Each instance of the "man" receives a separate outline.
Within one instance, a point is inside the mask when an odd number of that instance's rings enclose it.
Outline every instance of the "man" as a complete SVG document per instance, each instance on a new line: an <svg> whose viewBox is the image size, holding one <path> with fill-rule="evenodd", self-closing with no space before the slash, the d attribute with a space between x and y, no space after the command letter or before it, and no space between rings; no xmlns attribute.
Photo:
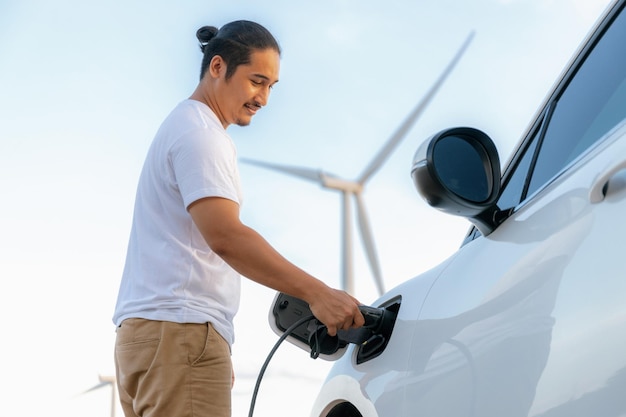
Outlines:
<svg viewBox="0 0 626 417"><path fill-rule="evenodd" d="M115 351L116 372L121 403L126 417L137 416L230 416L232 376L230 345L234 342L233 318L239 306L240 274L261 284L307 301L316 317L327 326L330 336L339 330L362 326L364 320L358 309L359 302L346 293L329 287L289 262L270 246L257 232L241 223L239 218L241 195L234 143L225 131L230 124L247 126L257 111L267 104L271 88L279 81L280 49L275 39L264 27L250 21L234 21L220 28L204 27L197 32L203 54L200 82L190 98L181 102L163 122L148 152L139 181L127 257L113 320L118 327Z"/></svg>

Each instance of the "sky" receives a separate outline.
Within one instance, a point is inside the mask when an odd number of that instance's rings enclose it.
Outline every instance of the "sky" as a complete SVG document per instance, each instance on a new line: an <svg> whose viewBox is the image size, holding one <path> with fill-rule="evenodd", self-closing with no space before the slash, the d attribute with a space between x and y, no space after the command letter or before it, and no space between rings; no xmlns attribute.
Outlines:
<svg viewBox="0 0 626 417"><path fill-rule="evenodd" d="M439 264L457 250L469 226L467 220L446 215L428 207L415 190L410 177L411 160L417 147L428 137L447 127L470 126L483 130L494 140L504 164L557 78L610 0L461 0L417 1L323 0L312 2L275 1L266 2L195 0L180 2L152 1L0 0L0 186L4 195L0 210L0 270L4 299L0 306L4 335L0 350L0 363L5 387L0 397L12 416L110 416L110 387L84 393L98 383L98 375L113 375L114 326L111 320L126 251L136 184L147 149L161 121L178 102L188 97L197 85L201 56L194 33L201 25L219 26L236 19L255 20L270 29L283 49L280 78L266 107L256 115L250 127L229 127L240 157L320 169L350 179L357 177L443 70L470 32L476 33L466 53L413 128L366 187L364 196L386 287L391 288ZM340 195L292 177L244 164L240 166L244 191L241 220L258 231L287 258L335 288L340 285ZM256 376L277 339L267 321L275 292L244 279L232 355L237 379L233 391L233 416L247 416ZM310 359L308 353L284 342L273 357L259 390L254 416L265 417L283 411L306 416L332 363ZM363 304L373 304L378 296L359 241L355 236L355 294Z"/></svg>

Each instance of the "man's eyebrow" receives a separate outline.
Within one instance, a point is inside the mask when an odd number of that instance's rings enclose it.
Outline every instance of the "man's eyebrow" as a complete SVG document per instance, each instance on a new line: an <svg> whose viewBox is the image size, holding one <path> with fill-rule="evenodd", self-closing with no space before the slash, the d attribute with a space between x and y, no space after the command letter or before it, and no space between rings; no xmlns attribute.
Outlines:
<svg viewBox="0 0 626 417"><path fill-rule="evenodd" d="M260 78L268 82L271 82L270 78L264 75L259 73L256 73L252 75L255 77ZM279 80L277 80L272 83L272 84L276 84Z"/></svg>

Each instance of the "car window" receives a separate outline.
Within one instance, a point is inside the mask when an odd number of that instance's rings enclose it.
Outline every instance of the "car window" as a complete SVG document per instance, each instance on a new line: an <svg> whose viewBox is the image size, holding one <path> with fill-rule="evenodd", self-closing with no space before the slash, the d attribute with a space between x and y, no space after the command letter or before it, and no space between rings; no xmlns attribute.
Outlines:
<svg viewBox="0 0 626 417"><path fill-rule="evenodd" d="M550 181L569 164L591 147L608 132L626 117L626 32L626 13L622 5L622 9L603 35L566 83L547 105L524 145L512 159L513 164L505 173L501 194L498 200L498 207L502 210L507 210L515 207ZM481 235L474 227L465 238L463 245ZM539 62L536 70L540 70Z"/></svg>
<svg viewBox="0 0 626 417"><path fill-rule="evenodd" d="M558 173L563 168L578 157L605 134L626 117L626 42L626 14L622 13L612 25L577 72L556 102L553 113L548 122L526 196L532 194Z"/></svg>
<svg viewBox="0 0 626 417"><path fill-rule="evenodd" d="M527 177L538 141L534 137L527 147L523 149L523 154L519 156L518 155L516 168L512 175L508 176L507 181L503 188L498 201L498 207L505 209L515 207L522 199L522 194L526 188L525 186ZM534 136L538 135L536 131Z"/></svg>
<svg viewBox="0 0 626 417"><path fill-rule="evenodd" d="M544 112L542 125L535 130L523 153L516 157L515 171L507 177L498 205L502 210L515 206L547 183L564 168L597 142L600 138L626 117L626 27L626 13L622 12L615 20L571 78L560 94L556 96Z"/></svg>

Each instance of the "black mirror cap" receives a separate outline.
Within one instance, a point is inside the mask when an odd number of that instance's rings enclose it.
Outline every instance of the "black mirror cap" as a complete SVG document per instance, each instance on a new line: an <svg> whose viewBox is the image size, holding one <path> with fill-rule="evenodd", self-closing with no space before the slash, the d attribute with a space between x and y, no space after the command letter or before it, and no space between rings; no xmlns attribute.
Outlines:
<svg viewBox="0 0 626 417"><path fill-rule="evenodd" d="M442 211L467 218L478 227L484 235L489 234L497 225L495 219L492 225L488 219L493 216L485 214L497 211L495 205L500 193L501 179L500 161L497 149L488 135L478 129L467 127L456 127L441 131L428 139L418 148L413 159L411 174L414 183L419 193L429 205Z"/></svg>

